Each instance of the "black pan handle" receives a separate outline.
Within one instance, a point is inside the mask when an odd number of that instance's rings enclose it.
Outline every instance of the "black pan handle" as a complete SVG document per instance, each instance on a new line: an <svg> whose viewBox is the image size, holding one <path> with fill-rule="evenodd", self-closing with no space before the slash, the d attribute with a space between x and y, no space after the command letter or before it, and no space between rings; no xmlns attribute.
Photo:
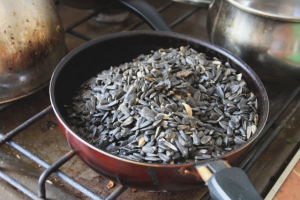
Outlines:
<svg viewBox="0 0 300 200"><path fill-rule="evenodd" d="M231 167L228 164L221 160L217 160L206 164L206 166L202 165L195 166L198 172L207 185L212 199L217 200L221 199L224 200L233 200L237 199L244 200L262 200L262 199L253 186L244 171L240 169L235 167Z"/></svg>
<svg viewBox="0 0 300 200"><path fill-rule="evenodd" d="M148 24L154 29L157 30L168 31L172 31L170 28L164 21L161 17L159 13L145 0L119 0L120 2L129 8L144 19L145 19Z"/></svg>
<svg viewBox="0 0 300 200"><path fill-rule="evenodd" d="M212 2L212 0L173 0L174 2L186 4L198 6L205 7L207 7L207 9Z"/></svg>

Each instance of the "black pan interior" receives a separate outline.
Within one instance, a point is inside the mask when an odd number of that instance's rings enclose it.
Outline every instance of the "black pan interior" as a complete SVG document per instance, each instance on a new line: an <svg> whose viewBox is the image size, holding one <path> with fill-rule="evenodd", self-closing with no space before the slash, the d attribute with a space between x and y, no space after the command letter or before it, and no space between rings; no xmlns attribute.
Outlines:
<svg viewBox="0 0 300 200"><path fill-rule="evenodd" d="M250 67L227 51L219 47L190 36L180 34L171 32L151 31L133 31L129 32L123 32L100 37L84 44L69 53L59 64L52 77L50 88L50 93L52 105L62 120L66 113L63 106L70 103L75 90L84 82L98 73L105 69L109 69L110 66L117 66L123 63L131 61L141 54L149 54L152 50L156 50L160 48L177 48L188 45L199 52L203 52L212 57L217 57L224 61L229 61L232 67L243 73L243 76L246 80L250 88L258 97L260 107L258 112L260 117L259 121L258 132L260 132L264 125L268 114L268 98L264 86L258 77Z"/></svg>

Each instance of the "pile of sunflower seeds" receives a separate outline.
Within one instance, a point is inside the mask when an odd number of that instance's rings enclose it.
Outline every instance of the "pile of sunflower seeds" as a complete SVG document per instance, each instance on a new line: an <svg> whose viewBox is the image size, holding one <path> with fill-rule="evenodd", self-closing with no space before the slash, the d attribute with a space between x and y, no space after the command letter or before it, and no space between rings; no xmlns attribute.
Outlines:
<svg viewBox="0 0 300 200"><path fill-rule="evenodd" d="M81 85L73 99L72 104L65 106L69 114L66 118L72 129L85 140L93 145L114 155L139 162L158 163L180 163L193 162L214 157L218 157L231 151L243 144L256 132L258 120L257 109L257 98L249 89L241 74L231 67L228 62L222 62L216 58L211 59L189 47L181 47L177 49L173 48L152 51L150 55L141 55L132 62L123 64L117 67L112 67Z"/></svg>

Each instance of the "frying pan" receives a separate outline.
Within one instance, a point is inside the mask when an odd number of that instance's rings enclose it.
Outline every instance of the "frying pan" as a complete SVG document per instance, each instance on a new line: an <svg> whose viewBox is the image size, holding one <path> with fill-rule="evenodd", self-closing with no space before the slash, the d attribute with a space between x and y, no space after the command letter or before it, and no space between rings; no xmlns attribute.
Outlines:
<svg viewBox="0 0 300 200"><path fill-rule="evenodd" d="M269 107L267 93L262 83L254 71L241 60L229 52L219 47L190 36L172 32L156 31L131 31L111 34L89 41L70 52L58 65L52 77L50 84L50 97L52 106L59 123L61 129L70 147L75 150L80 158L90 167L100 174L122 185L133 188L150 190L155 191L177 191L191 189L204 184L203 181L197 172L196 167L200 173L208 169L205 165L217 162L221 167L214 167L215 165L209 168L212 172L216 172L223 167L229 164L234 166L248 150L253 142L259 135L264 126L267 119ZM209 159L200 162L183 164L176 164L172 165L164 164L153 164L137 162L121 158L110 154L93 146L85 141L75 132L71 128L64 118L67 114L64 105L70 104L75 90L84 82L103 70L107 69L111 66L117 66L123 63L133 61L131 60L141 54L149 54L151 50L157 50L160 48L168 48L172 47L176 48L187 45L212 57L216 57L221 60L229 62L231 66L241 72L249 87L257 97L259 107L258 112L259 116L259 120L256 134L251 137L248 141L235 150L219 158ZM219 159L227 161L221 165ZM210 174L205 172L201 174Z"/></svg>

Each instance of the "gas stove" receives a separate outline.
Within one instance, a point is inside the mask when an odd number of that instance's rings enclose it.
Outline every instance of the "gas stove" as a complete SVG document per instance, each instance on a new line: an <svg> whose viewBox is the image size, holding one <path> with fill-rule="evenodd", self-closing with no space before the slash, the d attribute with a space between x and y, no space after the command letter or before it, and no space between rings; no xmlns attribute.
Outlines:
<svg viewBox="0 0 300 200"><path fill-rule="evenodd" d="M82 162L71 149L68 145L60 131L50 104L47 87L27 97L0 107L0 187L1 199L125 199L211 199L205 186L190 191L180 192L154 192L144 191L113 184L107 179L96 173ZM263 131L251 149L238 166L247 172L248 177L261 196L265 197L299 148L300 126L298 122L300 118L300 93L299 80L290 80L283 82L264 82L270 101L270 109L268 121ZM98 21L102 10L81 10L57 2L57 8L64 25L66 42L69 51L86 42L97 37L111 33L134 30L146 30L151 28L137 16L131 13L127 19L120 23L102 23ZM199 6L182 4L166 0L159 1L149 0L172 29L173 31L189 35L208 41L206 29L206 21L207 9Z"/></svg>

